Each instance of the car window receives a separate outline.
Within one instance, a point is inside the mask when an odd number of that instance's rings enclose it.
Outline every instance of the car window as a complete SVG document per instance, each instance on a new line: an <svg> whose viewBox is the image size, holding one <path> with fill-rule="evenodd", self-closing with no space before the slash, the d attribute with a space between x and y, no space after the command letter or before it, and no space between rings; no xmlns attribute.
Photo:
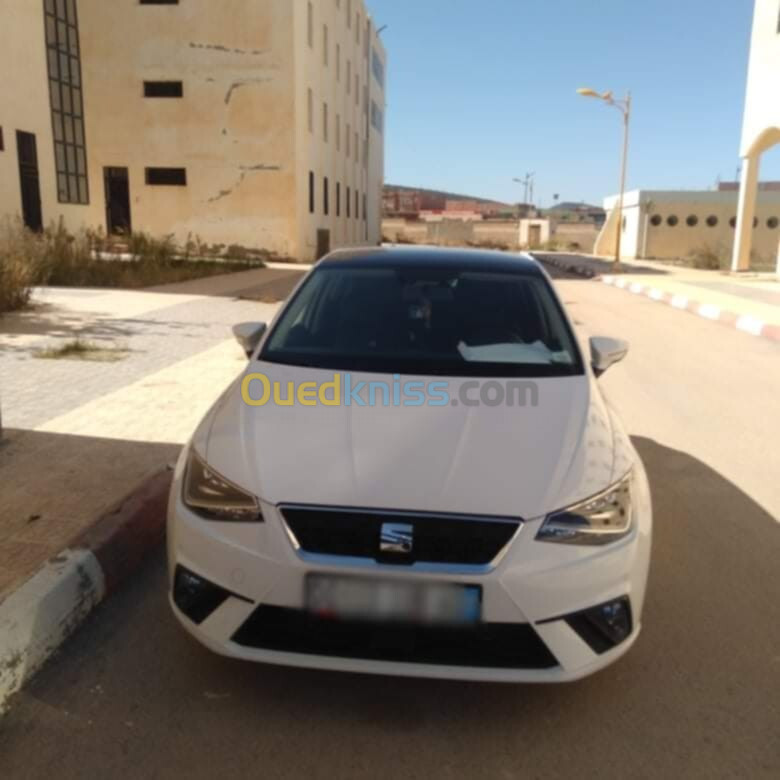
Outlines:
<svg viewBox="0 0 780 780"><path fill-rule="evenodd" d="M311 275L282 315L267 343L261 358L267 361L345 370L465 376L541 376L582 374L583 370L577 346L548 281L540 275L465 270L457 271L417 268L348 268L324 265Z"/></svg>

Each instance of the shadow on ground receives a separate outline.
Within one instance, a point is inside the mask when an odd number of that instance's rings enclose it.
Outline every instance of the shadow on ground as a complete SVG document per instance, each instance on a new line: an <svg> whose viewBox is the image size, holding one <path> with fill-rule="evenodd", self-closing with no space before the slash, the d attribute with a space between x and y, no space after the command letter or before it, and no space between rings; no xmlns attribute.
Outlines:
<svg viewBox="0 0 780 780"><path fill-rule="evenodd" d="M119 440L6 428L0 448L0 599L31 576L45 561L67 547L101 514L131 491L146 477L175 460L180 450L180 445Z"/></svg>
<svg viewBox="0 0 780 780"><path fill-rule="evenodd" d="M547 266L549 271L552 268L566 272L571 270L575 273L585 271L586 275L579 274L579 278L583 279L598 276L619 273L630 273L634 275L668 275L669 272L662 268L652 267L645 265L635 265L631 263L624 263L616 270L613 261L588 255L572 253L539 252L533 250L532 255Z"/></svg>
<svg viewBox="0 0 780 780"><path fill-rule="evenodd" d="M227 771L234 776L317 777L677 777L777 777L780 770L777 724L780 695L780 625L777 619L777 595L780 590L780 533L775 519L721 475L686 454L642 438L634 440L648 468L654 493L656 524L652 570L642 636L634 649L617 665L580 683L549 687L484 685L345 675L245 664L214 656L186 636L168 612L162 550L133 583L106 605L16 702L0 731L0 774L10 777L93 776L109 769L113 777L147 776L208 777Z"/></svg>
<svg viewBox="0 0 780 780"><path fill-rule="evenodd" d="M36 301L23 311L0 315L0 353L29 353L34 336L60 339L81 338L114 343L140 334L165 336L170 333L198 338L198 330L208 327L202 323L190 321L180 321L175 317L165 321L148 316L117 318L108 311L91 311L70 309L43 301ZM217 297L272 303L284 301L294 289L307 271L299 270L256 269L256 270L127 292ZM97 297L113 292L126 292L107 289L79 289L61 288L66 295L81 298ZM166 307L175 306L168 300Z"/></svg>

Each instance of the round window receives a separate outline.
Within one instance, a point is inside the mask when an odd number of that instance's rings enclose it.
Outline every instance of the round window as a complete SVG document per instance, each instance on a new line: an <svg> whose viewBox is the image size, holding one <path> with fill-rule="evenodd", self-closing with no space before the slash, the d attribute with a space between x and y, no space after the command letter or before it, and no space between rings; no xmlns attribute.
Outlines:
<svg viewBox="0 0 780 780"><path fill-rule="evenodd" d="M689 215L686 220L686 224L690 227L694 227L697 226L699 221L698 217L694 215Z"/></svg>
<svg viewBox="0 0 780 780"><path fill-rule="evenodd" d="M756 228L758 227L759 223L759 221L757 217L754 217L753 223L753 227Z"/></svg>
<svg viewBox="0 0 780 780"><path fill-rule="evenodd" d="M776 217L770 217L767 221L767 227L772 230L777 229L780 224L780 220Z"/></svg>
<svg viewBox="0 0 780 780"><path fill-rule="evenodd" d="M650 221L651 225L657 227L661 225L663 221L663 219L661 215L656 214L651 217Z"/></svg>
<svg viewBox="0 0 780 780"><path fill-rule="evenodd" d="M736 217L732 217L729 221L731 228L735 228L737 223L737 221Z"/></svg>
<svg viewBox="0 0 780 780"><path fill-rule="evenodd" d="M709 215L706 220L706 224L710 227L715 227L717 226L719 222L718 217L714 215Z"/></svg>
<svg viewBox="0 0 780 780"><path fill-rule="evenodd" d="M679 221L678 217L675 215L670 215L667 219L667 225L671 227L674 227L678 225Z"/></svg>

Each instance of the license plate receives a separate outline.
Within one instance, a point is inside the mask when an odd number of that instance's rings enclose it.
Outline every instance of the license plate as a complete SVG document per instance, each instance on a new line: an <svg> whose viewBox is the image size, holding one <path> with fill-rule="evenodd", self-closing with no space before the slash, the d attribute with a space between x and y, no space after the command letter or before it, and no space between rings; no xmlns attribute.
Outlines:
<svg viewBox="0 0 780 780"><path fill-rule="evenodd" d="M482 587L465 585L392 580L379 580L318 574L306 576L306 609L315 616L335 619L430 624L472 624L480 622Z"/></svg>

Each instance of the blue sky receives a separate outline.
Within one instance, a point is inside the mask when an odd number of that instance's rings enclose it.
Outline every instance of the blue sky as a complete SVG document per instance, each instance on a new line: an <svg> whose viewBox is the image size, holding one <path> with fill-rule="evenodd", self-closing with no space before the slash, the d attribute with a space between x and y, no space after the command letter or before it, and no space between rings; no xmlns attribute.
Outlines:
<svg viewBox="0 0 780 780"><path fill-rule="evenodd" d="M563 200L599 202L617 190L621 129L618 111L576 95L577 86L633 92L635 105L628 187L663 189L714 187L717 177L734 180L737 170L753 0L418 0L366 0L377 26L389 25L382 34L389 53L386 180L391 183L438 188L513 202L522 200L523 190L511 180L533 170L537 177L537 199L550 206L554 192ZM780 154L767 153L761 178L780 178Z"/></svg>

